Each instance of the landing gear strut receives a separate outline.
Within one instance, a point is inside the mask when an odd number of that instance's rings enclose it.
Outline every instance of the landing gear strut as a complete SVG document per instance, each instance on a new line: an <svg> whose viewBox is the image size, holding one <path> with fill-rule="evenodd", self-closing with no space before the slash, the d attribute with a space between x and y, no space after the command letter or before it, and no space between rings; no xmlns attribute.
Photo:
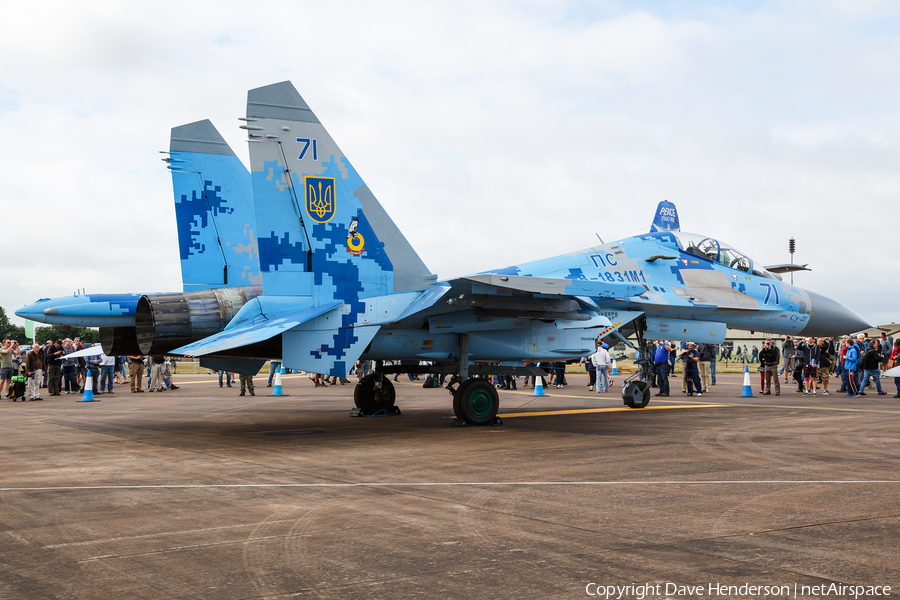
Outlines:
<svg viewBox="0 0 900 600"><path fill-rule="evenodd" d="M639 380L639 374L643 373L645 377L652 377L646 342L643 337L647 328L646 317L642 316L635 320L635 330L640 358L634 363L640 368L626 380L623 386L622 395L624 404L631 408L643 408L649 404L651 393L650 381Z"/></svg>
<svg viewBox="0 0 900 600"><path fill-rule="evenodd" d="M478 426L489 425L499 425L503 422L496 416L499 409L499 394L489 379L468 379L468 334L459 334L458 340L460 349L458 371L459 385L454 391L451 386L457 378L451 379L451 383L448 387L453 395L453 408L456 419L454 426L474 425Z"/></svg>

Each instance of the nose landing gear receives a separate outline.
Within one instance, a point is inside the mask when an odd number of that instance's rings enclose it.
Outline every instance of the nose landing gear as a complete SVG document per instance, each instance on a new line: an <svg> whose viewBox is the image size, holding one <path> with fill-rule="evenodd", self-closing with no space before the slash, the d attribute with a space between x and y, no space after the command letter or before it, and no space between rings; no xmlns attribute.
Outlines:
<svg viewBox="0 0 900 600"><path fill-rule="evenodd" d="M646 330L646 318L642 316L635 320L635 334L637 339L640 358L635 363L639 368L637 372L624 382L622 393L624 404L631 408L643 408L647 406L650 400L651 394L650 382L638 379L639 374L643 373L645 377L653 377L650 367L651 362L648 355L647 345L644 339L644 334Z"/></svg>

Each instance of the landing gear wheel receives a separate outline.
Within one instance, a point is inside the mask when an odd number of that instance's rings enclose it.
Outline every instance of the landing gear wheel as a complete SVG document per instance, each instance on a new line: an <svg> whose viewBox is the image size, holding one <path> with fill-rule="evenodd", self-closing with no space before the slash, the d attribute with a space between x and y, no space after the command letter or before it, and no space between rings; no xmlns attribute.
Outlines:
<svg viewBox="0 0 900 600"><path fill-rule="evenodd" d="M396 393L391 381L386 377L379 373L372 373L363 378L356 386L354 392L354 403L364 414L371 415L383 409L389 412L394 405L396 397ZM381 389L376 391L375 387L377 378L381 378Z"/></svg>
<svg viewBox="0 0 900 600"><path fill-rule="evenodd" d="M489 425L494 423L497 419L496 415L499 408L499 395L496 389L488 380L480 379L470 379L462 383L454 395L453 405L455 415L470 425Z"/></svg>
<svg viewBox="0 0 900 600"><path fill-rule="evenodd" d="M651 394L650 386L648 382L640 381L631 381L624 384L622 393L624 404L632 408L642 408L646 407L650 400Z"/></svg>
<svg viewBox="0 0 900 600"><path fill-rule="evenodd" d="M460 414L459 406L456 399L461 393L466 393L465 390L468 386L479 380L476 379L468 379L460 383L457 376L455 374L453 377L458 384L455 390L452 391L453 403L453 410L456 418L462 420L463 418L461 412ZM448 383L448 389L454 382L452 379L449 385Z"/></svg>

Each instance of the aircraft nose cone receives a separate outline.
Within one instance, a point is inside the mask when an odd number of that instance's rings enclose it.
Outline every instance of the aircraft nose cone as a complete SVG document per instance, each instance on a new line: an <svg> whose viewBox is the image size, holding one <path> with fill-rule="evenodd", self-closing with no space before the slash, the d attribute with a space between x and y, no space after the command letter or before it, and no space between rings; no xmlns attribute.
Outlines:
<svg viewBox="0 0 900 600"><path fill-rule="evenodd" d="M43 311L44 307L40 301L25 306L14 311L15 315L22 318L38 322L46 322L46 318Z"/></svg>
<svg viewBox="0 0 900 600"><path fill-rule="evenodd" d="M830 336L854 333L868 328L872 326L856 313L850 309L836 301L814 292L808 291L811 302L811 310L812 314L809 322L803 330L803 334L813 336Z"/></svg>

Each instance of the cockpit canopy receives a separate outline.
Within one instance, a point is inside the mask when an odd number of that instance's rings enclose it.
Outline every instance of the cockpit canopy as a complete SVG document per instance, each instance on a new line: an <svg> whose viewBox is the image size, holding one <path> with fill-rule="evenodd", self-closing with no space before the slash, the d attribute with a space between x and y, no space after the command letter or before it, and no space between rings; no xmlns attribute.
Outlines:
<svg viewBox="0 0 900 600"><path fill-rule="evenodd" d="M755 275L761 277L776 279L774 275L761 266L754 266L754 261L739 251L713 238L700 235L681 232L672 232L678 241L681 250L711 261L716 262L723 266Z"/></svg>

